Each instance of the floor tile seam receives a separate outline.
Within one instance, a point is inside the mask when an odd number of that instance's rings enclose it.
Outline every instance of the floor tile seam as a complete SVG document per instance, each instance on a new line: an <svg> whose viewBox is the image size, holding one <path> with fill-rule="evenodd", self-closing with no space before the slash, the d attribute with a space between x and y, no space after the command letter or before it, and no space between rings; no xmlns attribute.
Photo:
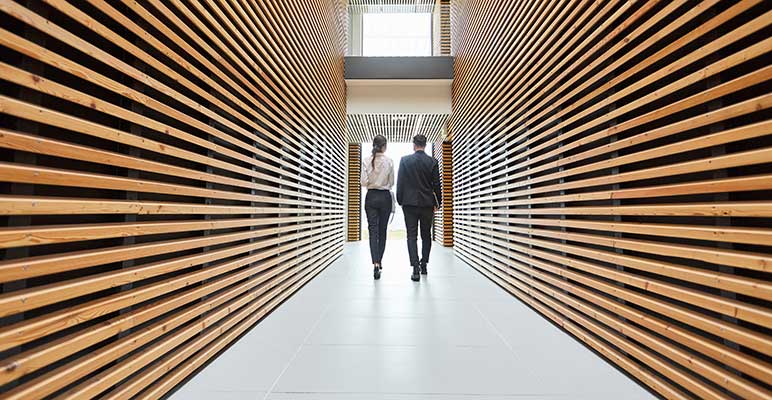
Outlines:
<svg viewBox="0 0 772 400"><path fill-rule="evenodd" d="M474 305L475 309L484 320L485 320L489 327L499 338L510 351L513 355L517 356L516 352L513 345L509 342L503 334L493 323L482 311L475 303Z"/></svg>
<svg viewBox="0 0 772 400"><path fill-rule="evenodd" d="M299 345L294 353L267 391L263 399L263 400L267 400L270 395L277 385L280 380L284 375L292 364L295 361L305 345L307 344L309 339L311 338L317 327L327 314L335 302L333 301L329 301L325 308L316 320L300 345Z"/></svg>

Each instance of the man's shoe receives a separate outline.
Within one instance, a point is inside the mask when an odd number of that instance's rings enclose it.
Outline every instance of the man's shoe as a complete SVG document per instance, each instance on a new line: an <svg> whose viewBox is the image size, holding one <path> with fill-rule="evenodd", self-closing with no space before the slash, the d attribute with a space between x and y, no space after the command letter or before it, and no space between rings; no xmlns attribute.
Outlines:
<svg viewBox="0 0 772 400"><path fill-rule="evenodd" d="M420 273L423 275L427 275L428 271L427 270L427 264L425 263L421 263L420 266Z"/></svg>
<svg viewBox="0 0 772 400"><path fill-rule="evenodd" d="M411 280L416 282L420 281L420 271L418 266L414 266L413 268L413 272L411 276Z"/></svg>
<svg viewBox="0 0 772 400"><path fill-rule="evenodd" d="M379 266L374 266L374 273L373 271L374 278L375 280L379 280L381 276L381 267Z"/></svg>

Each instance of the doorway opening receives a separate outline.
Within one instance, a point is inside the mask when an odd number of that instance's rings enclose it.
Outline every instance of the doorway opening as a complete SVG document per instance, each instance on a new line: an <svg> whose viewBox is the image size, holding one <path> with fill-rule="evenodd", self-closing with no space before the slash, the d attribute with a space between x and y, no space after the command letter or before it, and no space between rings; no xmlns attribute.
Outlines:
<svg viewBox="0 0 772 400"><path fill-rule="evenodd" d="M400 159L404 156L409 155L413 153L413 143L397 143L389 142L387 146L386 155L394 161L395 186L392 189L395 193ZM390 239L406 239L406 230L403 213L401 207L397 206L395 211L389 224L387 238ZM360 225L361 229L361 240L369 240L369 235L366 214L364 208L367 189L360 187L361 193ZM363 160L372 153L372 142L361 143L361 156ZM433 154L433 143L428 143L425 150L427 154Z"/></svg>

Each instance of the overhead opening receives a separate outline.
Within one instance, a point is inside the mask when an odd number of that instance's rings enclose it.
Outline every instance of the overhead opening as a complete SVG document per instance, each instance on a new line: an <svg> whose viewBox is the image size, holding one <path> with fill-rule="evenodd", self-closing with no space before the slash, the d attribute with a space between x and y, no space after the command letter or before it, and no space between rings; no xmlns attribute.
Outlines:
<svg viewBox="0 0 772 400"><path fill-rule="evenodd" d="M374 57L417 56L432 56L432 13L368 13L363 15L362 55Z"/></svg>

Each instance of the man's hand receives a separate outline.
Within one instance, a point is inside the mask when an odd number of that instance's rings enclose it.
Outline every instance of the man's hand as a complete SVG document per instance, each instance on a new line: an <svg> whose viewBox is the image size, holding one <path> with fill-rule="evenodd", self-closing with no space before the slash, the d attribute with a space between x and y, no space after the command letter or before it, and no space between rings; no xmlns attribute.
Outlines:
<svg viewBox="0 0 772 400"><path fill-rule="evenodd" d="M438 210L438 207L434 206L433 208L433 212L435 212L435 214Z"/></svg>

